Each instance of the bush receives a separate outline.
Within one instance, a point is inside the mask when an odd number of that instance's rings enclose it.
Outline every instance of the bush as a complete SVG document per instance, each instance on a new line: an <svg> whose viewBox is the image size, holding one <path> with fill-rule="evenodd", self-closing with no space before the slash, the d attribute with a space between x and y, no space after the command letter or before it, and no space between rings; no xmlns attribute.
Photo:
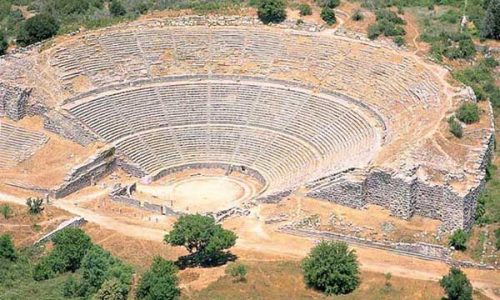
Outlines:
<svg viewBox="0 0 500 300"><path fill-rule="evenodd" d="M500 107L500 88L495 83L495 79L493 75L494 69L498 66L498 62L493 58L485 58L471 68L467 68L453 72L453 76L458 80L466 85L471 86L475 93L478 100L486 100L488 97L493 106Z"/></svg>
<svg viewBox="0 0 500 300"><path fill-rule="evenodd" d="M376 39L379 35L380 37L381 32L379 27L378 24L370 24L368 28L368 38L372 40Z"/></svg>
<svg viewBox="0 0 500 300"><path fill-rule="evenodd" d="M463 136L463 130L461 124L457 121L456 120L453 116L448 119L449 130L455 137L460 138Z"/></svg>
<svg viewBox="0 0 500 300"><path fill-rule="evenodd" d="M347 244L343 242L331 242L323 241L315 247L314 247L302 263L302 267L304 271L304 276L306 284L311 287L324 292L329 295L338 294L346 294L351 292L356 289L360 282L359 275L359 269L356 255L354 250L349 250Z"/></svg>
<svg viewBox="0 0 500 300"><path fill-rule="evenodd" d="M459 230L454 231L452 235L450 236L449 241L449 245L454 247L457 250L463 251L467 248L466 246L468 239L469 238L468 233L461 229L457 229Z"/></svg>
<svg viewBox="0 0 500 300"><path fill-rule="evenodd" d="M497 228L495 231L495 239L496 237L495 245L497 250L500 250L500 228Z"/></svg>
<svg viewBox="0 0 500 300"><path fill-rule="evenodd" d="M444 289L447 295L447 299L452 300L473 300L472 295L473 289L471 284L464 273L458 268L452 267L447 275L446 275L440 280L440 284Z"/></svg>
<svg viewBox="0 0 500 300"><path fill-rule="evenodd" d="M5 219L9 219L11 217L12 211L11 207L7 204L2 204L4 205L0 205L0 213Z"/></svg>
<svg viewBox="0 0 500 300"><path fill-rule="evenodd" d="M28 207L28 212L31 214L37 214L41 213L44 209L43 204L43 199L41 198L31 198L31 197L26 200L26 204Z"/></svg>
<svg viewBox="0 0 500 300"><path fill-rule="evenodd" d="M59 29L59 25L55 18L50 15L46 14L39 14L29 19L24 22L23 26L21 26L19 35L17 41L21 46L26 46L49 38L53 36L57 33Z"/></svg>
<svg viewBox="0 0 500 300"><path fill-rule="evenodd" d="M116 0L112 0L109 6L109 10L111 15L115 17L122 16L126 14L126 10L120 1Z"/></svg>
<svg viewBox="0 0 500 300"><path fill-rule="evenodd" d="M340 4L340 0L319 0L318 3L319 6L323 8L330 8L332 9L338 7Z"/></svg>
<svg viewBox="0 0 500 300"><path fill-rule="evenodd" d="M259 18L264 24L275 23L279 23L283 22L286 18L286 10L285 12L286 5L283 0L261 0L258 7L257 13Z"/></svg>
<svg viewBox="0 0 500 300"><path fill-rule="evenodd" d="M356 21L360 21L364 19L364 16L358 8L353 14L351 17L352 20Z"/></svg>
<svg viewBox="0 0 500 300"><path fill-rule="evenodd" d="M8 43L4 36L4 35L1 31L0 33L0 56L5 54L5 50L6 51L8 47Z"/></svg>
<svg viewBox="0 0 500 300"><path fill-rule="evenodd" d="M234 264L231 264L226 268L225 273L233 277L233 280L237 282L245 281L246 280L247 268L245 265L237 263L232 263Z"/></svg>
<svg viewBox="0 0 500 300"><path fill-rule="evenodd" d="M461 121L467 124L471 124L479 121L479 109L476 103L468 102L461 105L456 113L457 118Z"/></svg>
<svg viewBox="0 0 500 300"><path fill-rule="evenodd" d="M298 8L301 16L307 16L312 14L312 10L310 5L303 3L301 3Z"/></svg>
<svg viewBox="0 0 500 300"><path fill-rule="evenodd" d="M98 292L93 296L92 300L127 300L128 288L123 286L123 285L117 278L113 278L104 282Z"/></svg>
<svg viewBox="0 0 500 300"><path fill-rule="evenodd" d="M137 299L160 300L164 300L177 299L180 295L180 290L177 285L178 283L177 270L173 263L160 257L155 257L149 270L145 272L139 283L138 288L136 293Z"/></svg>
<svg viewBox="0 0 500 300"><path fill-rule="evenodd" d="M18 260L17 259L17 253L13 243L10 235L6 234L2 234L4 235L0 235L0 258L6 259L12 261Z"/></svg>
<svg viewBox="0 0 500 300"><path fill-rule="evenodd" d="M393 39L394 43L397 45L401 47L402 46L405 44L405 40L404 37L399 35L400 36L395 36Z"/></svg>
<svg viewBox="0 0 500 300"><path fill-rule="evenodd" d="M197 215L188 215L182 216L177 220L169 234L165 235L164 240L169 244L176 246L184 246L193 257L195 264L201 265L213 263L217 258L221 256L223 250L231 248L235 243L237 237L232 231L224 229L220 225L215 223L214 217Z"/></svg>
<svg viewBox="0 0 500 300"><path fill-rule="evenodd" d="M328 7L323 7L320 14L321 19L327 23L328 25L332 25L336 23L336 19L334 10L333 9Z"/></svg>
<svg viewBox="0 0 500 300"><path fill-rule="evenodd" d="M64 282L63 287L63 295L66 297L71 298L77 296L78 288L78 283L73 276L71 276Z"/></svg>
<svg viewBox="0 0 500 300"><path fill-rule="evenodd" d="M395 13L392 11L384 9L380 9L375 12L377 22L378 21L385 20L392 23L400 25L404 25L407 23Z"/></svg>
<svg viewBox="0 0 500 300"><path fill-rule="evenodd" d="M461 15L456 11L452 9L448 9L447 11L439 16L439 20L442 22L453 24L457 24L461 18Z"/></svg>

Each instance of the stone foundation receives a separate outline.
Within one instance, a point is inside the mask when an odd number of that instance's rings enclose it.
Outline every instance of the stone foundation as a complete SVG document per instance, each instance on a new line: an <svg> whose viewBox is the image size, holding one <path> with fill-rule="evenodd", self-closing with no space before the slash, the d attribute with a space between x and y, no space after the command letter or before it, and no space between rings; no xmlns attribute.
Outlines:
<svg viewBox="0 0 500 300"><path fill-rule="evenodd" d="M0 82L0 116L5 116L11 119L16 121L21 119L25 116L26 112L26 105L32 89L23 87L4 84L5 83Z"/></svg>

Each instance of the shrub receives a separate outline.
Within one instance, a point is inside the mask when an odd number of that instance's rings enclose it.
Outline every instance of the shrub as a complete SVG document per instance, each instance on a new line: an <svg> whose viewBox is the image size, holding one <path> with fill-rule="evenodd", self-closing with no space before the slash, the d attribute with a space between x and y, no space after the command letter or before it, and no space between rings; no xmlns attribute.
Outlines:
<svg viewBox="0 0 500 300"><path fill-rule="evenodd" d="M233 277L233 280L237 282L245 281L246 280L247 268L245 265L237 263L232 263L234 264L231 264L226 268L225 273Z"/></svg>
<svg viewBox="0 0 500 300"><path fill-rule="evenodd" d="M301 16L307 16L312 14L312 10L310 5L303 3L301 3L298 8Z"/></svg>
<svg viewBox="0 0 500 300"><path fill-rule="evenodd" d="M405 25L406 23L406 21L405 21L392 11L384 9L380 9L375 12L376 18L377 21L384 20L385 20L392 23L400 25Z"/></svg>
<svg viewBox="0 0 500 300"><path fill-rule="evenodd" d="M164 300L177 299L180 295L180 290L177 285L178 283L177 270L173 263L160 257L155 257L149 270L145 272L139 283L136 294L137 299L160 300Z"/></svg>
<svg viewBox="0 0 500 300"><path fill-rule="evenodd" d="M488 5L486 11L482 24L481 37L485 38L489 38L499 40L500 38L500 0L490 0Z"/></svg>
<svg viewBox="0 0 500 300"><path fill-rule="evenodd" d="M468 233L461 229L457 229L459 230L454 231L452 235L450 236L449 241L449 245L454 247L456 249L462 251L466 249L466 245L468 240Z"/></svg>
<svg viewBox="0 0 500 300"><path fill-rule="evenodd" d="M98 292L93 296L92 300L127 300L128 288L123 286L119 280L115 278L113 278L104 282Z"/></svg>
<svg viewBox="0 0 500 300"><path fill-rule="evenodd" d="M346 294L352 292L360 284L359 273L359 269L356 255L354 250L349 250L347 244L343 242L331 242L323 241L315 247L314 247L302 263L302 267L304 271L305 282L309 286L324 292L329 295L336 294Z"/></svg>
<svg viewBox="0 0 500 300"><path fill-rule="evenodd" d="M328 7L324 7L321 11L320 16L324 22L325 21L328 25L332 25L336 23L336 19L334 10L333 9Z"/></svg>
<svg viewBox="0 0 500 300"><path fill-rule="evenodd" d="M496 237L495 245L497 250L500 250L500 228L497 228L495 231L495 239Z"/></svg>
<svg viewBox="0 0 500 300"><path fill-rule="evenodd" d="M5 54L5 50L6 51L8 47L8 43L2 32L0 32L0 56Z"/></svg>
<svg viewBox="0 0 500 300"><path fill-rule="evenodd" d="M57 33L59 29L59 25L55 18L50 15L46 14L39 14L29 19L24 22L23 26L21 26L19 35L16 41L22 46L26 46L43 40L49 38L53 36Z"/></svg>
<svg viewBox="0 0 500 300"><path fill-rule="evenodd" d="M353 14L351 17L351 19L355 21L359 21L364 19L364 15L362 13L358 8Z"/></svg>
<svg viewBox="0 0 500 300"><path fill-rule="evenodd" d="M285 12L286 5L283 0L261 0L258 7L257 13L259 18L264 24L275 23L279 23L283 22L286 18L286 10Z"/></svg>
<svg viewBox="0 0 500 300"><path fill-rule="evenodd" d="M455 137L460 138L463 136L463 130L461 124L457 121L456 120L453 116L448 119L449 130Z"/></svg>
<svg viewBox="0 0 500 300"><path fill-rule="evenodd" d="M111 15L115 17L122 16L126 14L126 10L120 1L116 0L112 0L109 6L109 10Z"/></svg>
<svg viewBox="0 0 500 300"><path fill-rule="evenodd" d="M197 215L188 215L182 216L177 220L169 234L165 235L164 240L169 244L176 246L184 246L188 251L194 257L195 263L200 265L209 264L221 256L223 250L231 248L235 243L237 236L231 231L222 228L220 224L216 224L213 217L196 214Z"/></svg>
<svg viewBox="0 0 500 300"><path fill-rule="evenodd" d="M5 219L9 219L11 217L12 211L11 207L7 204L4 204L0 206L0 213Z"/></svg>
<svg viewBox="0 0 500 300"><path fill-rule="evenodd" d="M17 259L17 255L16 250L12 241L11 236L7 234L2 234L4 235L0 235L0 258L6 259L12 261L18 260Z"/></svg>
<svg viewBox="0 0 500 300"><path fill-rule="evenodd" d="M378 24L371 24L368 28L368 38L372 40L376 39L379 35L380 37L381 32L379 27Z"/></svg>
<svg viewBox="0 0 500 300"><path fill-rule="evenodd" d="M479 121L479 109L476 103L468 102L461 105L456 113L457 118L461 121L467 124L471 124Z"/></svg>
<svg viewBox="0 0 500 300"><path fill-rule="evenodd" d="M485 58L471 68L467 68L453 72L454 77L466 85L471 86L475 93L478 100L484 100L489 99L493 106L500 107L500 88L495 83L495 79L493 75L493 70L497 67L498 63L494 58Z"/></svg>
<svg viewBox="0 0 500 300"><path fill-rule="evenodd" d="M456 11L452 9L448 9L447 11L439 16L439 20L442 22L444 22L452 24L457 24L461 18L460 14Z"/></svg>
<svg viewBox="0 0 500 300"><path fill-rule="evenodd" d="M473 290L472 286L470 282L464 273L458 268L452 267L447 275L446 275L440 280L440 284L444 289L447 295L447 299L452 300L472 300L472 294Z"/></svg>
<svg viewBox="0 0 500 300"><path fill-rule="evenodd" d="M319 6L323 8L330 8L332 9L338 7L340 4L340 0L319 0L318 3Z"/></svg>
<svg viewBox="0 0 500 300"><path fill-rule="evenodd" d="M405 40L403 36L398 35L393 38L394 43L399 46L401 47L402 46L405 44Z"/></svg>
<svg viewBox="0 0 500 300"><path fill-rule="evenodd" d="M71 276L64 282L63 287L63 295L66 297L70 298L77 296L78 288L78 283L73 276Z"/></svg>
<svg viewBox="0 0 500 300"><path fill-rule="evenodd" d="M26 204L28 207L28 212L31 214L37 214L41 213L44 209L43 204L43 199L41 198L31 198L31 197L26 200Z"/></svg>

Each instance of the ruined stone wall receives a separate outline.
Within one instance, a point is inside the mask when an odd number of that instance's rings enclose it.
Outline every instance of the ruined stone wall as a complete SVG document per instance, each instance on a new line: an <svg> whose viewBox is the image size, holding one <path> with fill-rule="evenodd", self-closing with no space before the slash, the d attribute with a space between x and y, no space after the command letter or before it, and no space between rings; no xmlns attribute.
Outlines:
<svg viewBox="0 0 500 300"><path fill-rule="evenodd" d="M25 116L26 112L26 107L28 99L31 93L31 89L29 88L11 85L0 82L0 116L5 116L13 120L17 121L21 119Z"/></svg>
<svg viewBox="0 0 500 300"><path fill-rule="evenodd" d="M86 129L84 125L79 122L76 118L65 113L60 112L55 110L53 110L45 114L44 119L44 128L49 131L53 132L63 137L71 140L83 146L86 146L93 142L95 142L97 139L93 134Z"/></svg>
<svg viewBox="0 0 500 300"><path fill-rule="evenodd" d="M60 198L68 195L94 183L101 178L113 171L115 167L115 147L110 147L98 153L82 164L73 168L69 174L66 177L63 183L53 191L53 197Z"/></svg>

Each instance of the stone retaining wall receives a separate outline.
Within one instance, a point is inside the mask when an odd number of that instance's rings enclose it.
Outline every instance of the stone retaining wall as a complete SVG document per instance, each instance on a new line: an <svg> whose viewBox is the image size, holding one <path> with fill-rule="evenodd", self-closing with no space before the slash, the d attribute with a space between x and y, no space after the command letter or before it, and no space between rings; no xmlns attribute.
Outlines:
<svg viewBox="0 0 500 300"><path fill-rule="evenodd" d="M0 117L5 116L13 120L17 121L21 119L25 116L26 112L26 107L28 99L31 93L31 89L26 87L10 85L0 82Z"/></svg>
<svg viewBox="0 0 500 300"><path fill-rule="evenodd" d="M83 124L82 124L75 118L66 113L57 111L58 110L53 110L45 114L44 119L44 128L49 131L53 132L63 137L71 140L83 146L86 146L93 142L95 142L97 139L91 132L87 130Z"/></svg>
<svg viewBox="0 0 500 300"><path fill-rule="evenodd" d="M62 222L57 228L45 235L34 243L34 245L35 245L49 241L54 235L68 227L79 227L83 225L86 221L83 217L78 216L69 220Z"/></svg>

